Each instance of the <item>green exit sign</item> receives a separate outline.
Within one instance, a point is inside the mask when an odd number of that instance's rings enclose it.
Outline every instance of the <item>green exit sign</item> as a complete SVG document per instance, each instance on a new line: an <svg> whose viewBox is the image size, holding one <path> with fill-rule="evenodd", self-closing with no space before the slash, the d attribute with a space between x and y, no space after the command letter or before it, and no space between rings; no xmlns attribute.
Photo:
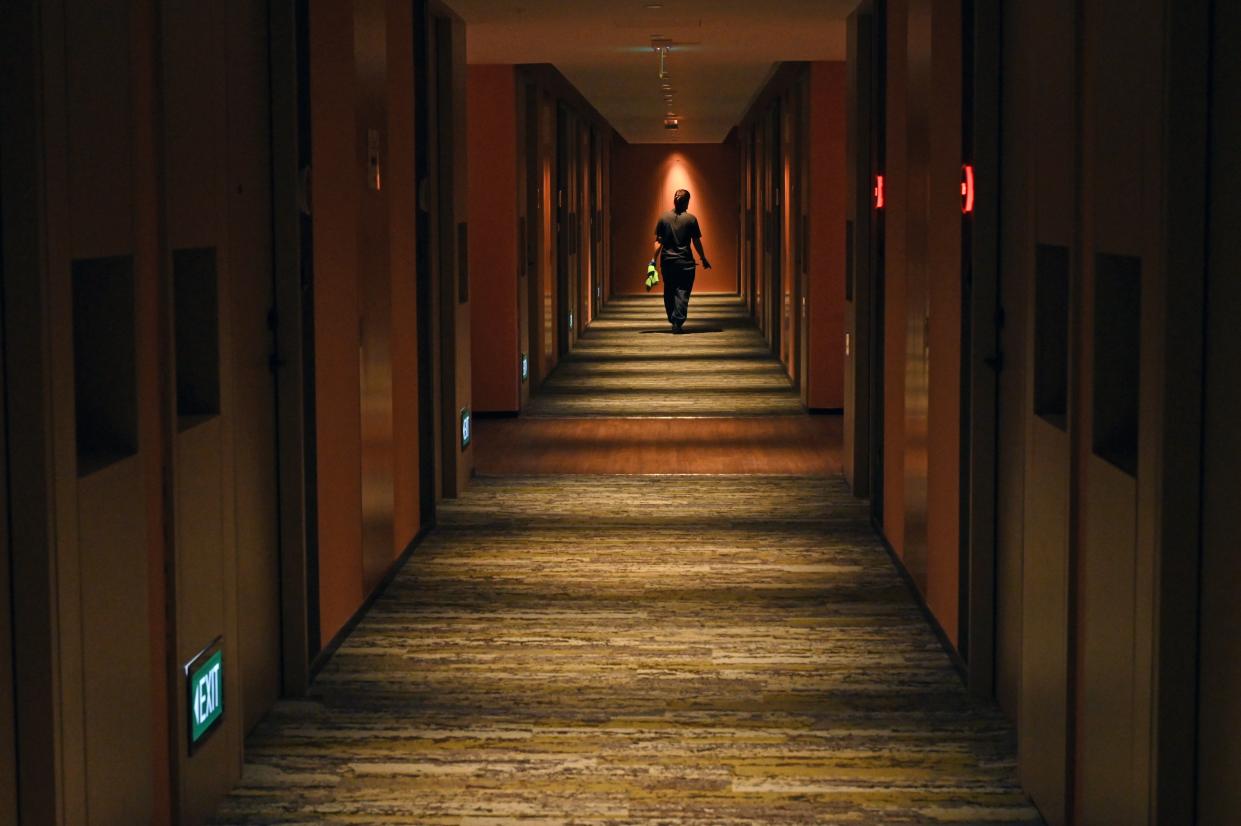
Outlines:
<svg viewBox="0 0 1241 826"><path fill-rule="evenodd" d="M223 692L223 661L221 640L217 639L188 663L185 667L187 698L189 745L191 753L220 722L224 713Z"/></svg>

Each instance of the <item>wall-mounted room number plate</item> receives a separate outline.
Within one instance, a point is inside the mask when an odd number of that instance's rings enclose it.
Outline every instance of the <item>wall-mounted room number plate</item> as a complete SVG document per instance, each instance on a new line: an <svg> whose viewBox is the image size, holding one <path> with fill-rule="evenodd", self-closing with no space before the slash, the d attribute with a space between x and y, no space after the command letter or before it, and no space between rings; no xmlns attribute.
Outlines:
<svg viewBox="0 0 1241 826"><path fill-rule="evenodd" d="M217 638L184 666L187 696L187 724L189 748L191 754L222 721L224 712L223 669L222 638Z"/></svg>

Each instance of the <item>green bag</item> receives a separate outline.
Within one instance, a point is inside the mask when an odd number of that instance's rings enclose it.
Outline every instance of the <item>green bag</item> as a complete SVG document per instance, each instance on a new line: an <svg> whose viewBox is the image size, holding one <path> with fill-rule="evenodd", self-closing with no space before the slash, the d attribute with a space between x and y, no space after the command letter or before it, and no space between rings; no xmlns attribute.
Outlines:
<svg viewBox="0 0 1241 826"><path fill-rule="evenodd" d="M654 262L653 259L648 265L646 278L644 283L647 291L649 292L659 281L659 275Z"/></svg>

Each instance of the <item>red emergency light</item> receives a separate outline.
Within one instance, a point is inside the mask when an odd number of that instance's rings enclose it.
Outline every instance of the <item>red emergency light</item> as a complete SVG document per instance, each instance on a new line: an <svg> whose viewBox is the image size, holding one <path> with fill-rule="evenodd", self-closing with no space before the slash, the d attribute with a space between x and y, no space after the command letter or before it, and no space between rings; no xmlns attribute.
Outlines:
<svg viewBox="0 0 1241 826"><path fill-rule="evenodd" d="M972 165L967 164L963 166L963 177L961 185L962 205L962 210L963 214L971 214L974 212L975 200L975 183L974 170Z"/></svg>
<svg viewBox="0 0 1241 826"><path fill-rule="evenodd" d="M885 205L884 176L881 174L876 176L876 184L874 188L874 200L876 209L883 209Z"/></svg>

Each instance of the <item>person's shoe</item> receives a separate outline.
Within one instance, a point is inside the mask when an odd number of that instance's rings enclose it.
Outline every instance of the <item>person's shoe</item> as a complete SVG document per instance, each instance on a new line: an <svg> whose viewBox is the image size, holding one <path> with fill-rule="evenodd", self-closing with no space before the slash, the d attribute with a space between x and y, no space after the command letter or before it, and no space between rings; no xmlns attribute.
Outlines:
<svg viewBox="0 0 1241 826"><path fill-rule="evenodd" d="M682 334L683 330L682 329L682 323L673 322L673 334Z"/></svg>

